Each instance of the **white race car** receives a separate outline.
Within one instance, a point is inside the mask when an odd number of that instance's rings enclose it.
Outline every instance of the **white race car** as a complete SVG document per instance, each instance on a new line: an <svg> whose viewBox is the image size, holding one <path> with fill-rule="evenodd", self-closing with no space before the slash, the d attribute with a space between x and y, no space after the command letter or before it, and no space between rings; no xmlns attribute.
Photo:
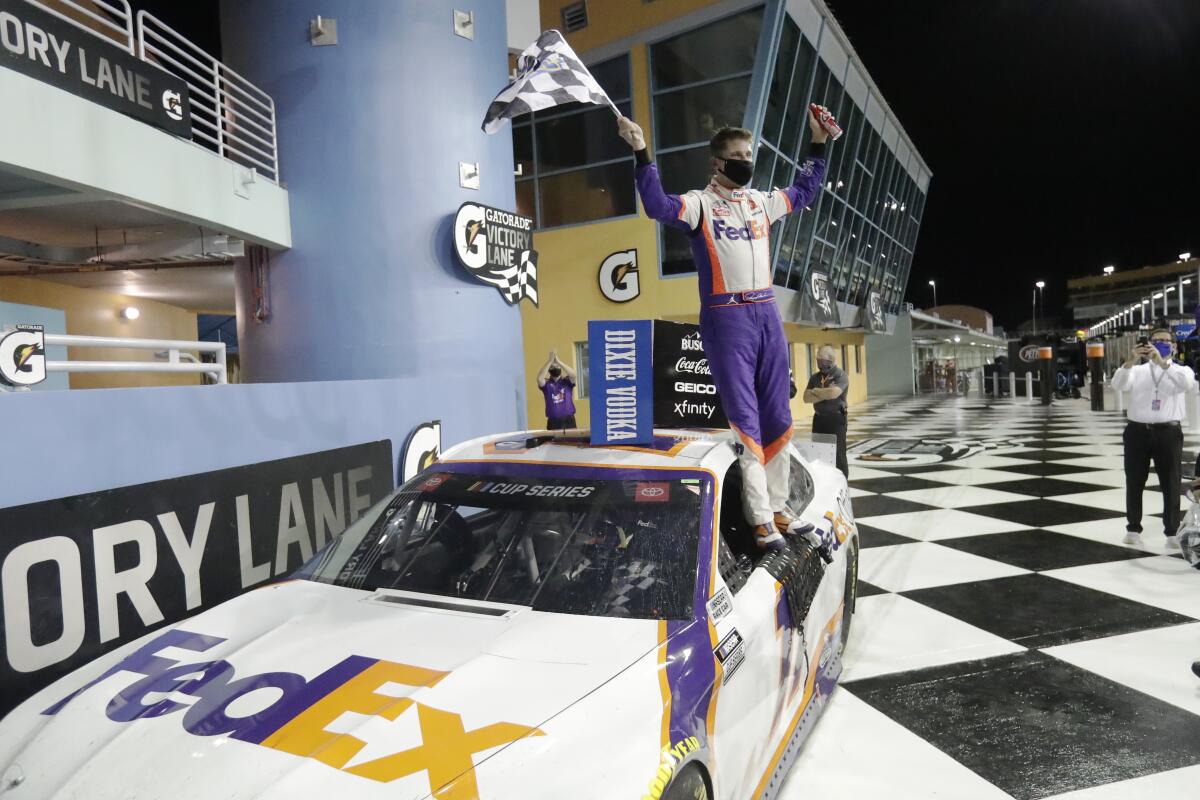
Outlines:
<svg viewBox="0 0 1200 800"><path fill-rule="evenodd" d="M659 430L652 447L592 447L576 432L506 434L459 445L356 522L289 580L253 591L112 652L37 693L0 722L0 799L77 798L92 800L362 798L465 800L772 798L836 685L854 604L859 544L844 478L832 466L804 461L793 448L791 513L816 526L820 545L795 536L782 552L763 554L743 516L736 444L726 436Z"/></svg>

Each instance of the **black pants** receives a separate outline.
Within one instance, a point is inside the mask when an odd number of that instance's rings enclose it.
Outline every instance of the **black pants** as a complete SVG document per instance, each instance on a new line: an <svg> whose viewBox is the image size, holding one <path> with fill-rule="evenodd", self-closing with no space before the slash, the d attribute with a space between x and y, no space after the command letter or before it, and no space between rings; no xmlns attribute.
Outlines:
<svg viewBox="0 0 1200 800"><path fill-rule="evenodd" d="M574 414L561 418L547 418L547 430L564 430L576 428L576 422Z"/></svg>
<svg viewBox="0 0 1200 800"><path fill-rule="evenodd" d="M837 468L848 478L848 465L846 453L847 417L842 413L830 413L826 414L815 414L812 423L812 433L833 434L837 436L836 455Z"/></svg>
<svg viewBox="0 0 1200 800"><path fill-rule="evenodd" d="M1124 432L1124 467L1126 480L1127 530L1141 532L1142 496L1149 473L1150 460L1153 459L1155 470L1159 480L1164 502L1163 524L1165 535L1175 535L1180 519L1181 468L1183 436L1180 425L1167 425L1149 426L1130 421Z"/></svg>

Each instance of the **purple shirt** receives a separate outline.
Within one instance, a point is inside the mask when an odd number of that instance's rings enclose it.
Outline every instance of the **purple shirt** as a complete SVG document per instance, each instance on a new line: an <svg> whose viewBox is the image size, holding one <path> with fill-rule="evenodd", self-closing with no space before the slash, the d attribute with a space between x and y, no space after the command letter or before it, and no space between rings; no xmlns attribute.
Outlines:
<svg viewBox="0 0 1200 800"><path fill-rule="evenodd" d="M548 379L541 388L545 399L545 412L548 419L561 419L575 414L575 409L573 398L574 383L568 378L564 376L554 379Z"/></svg>

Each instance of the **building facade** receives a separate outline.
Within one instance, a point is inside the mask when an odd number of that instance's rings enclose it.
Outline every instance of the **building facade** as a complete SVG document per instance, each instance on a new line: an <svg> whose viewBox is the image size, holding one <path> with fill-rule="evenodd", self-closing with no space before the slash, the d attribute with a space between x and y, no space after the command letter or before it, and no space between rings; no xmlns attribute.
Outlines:
<svg viewBox="0 0 1200 800"><path fill-rule="evenodd" d="M866 397L867 381L863 323L869 295L878 294L891 330L902 303L931 174L821 0L771 0L765 3L694 0L614 0L588 5L542 0L542 28L559 27L621 111L643 126L667 191L679 193L706 185L710 177L708 139L722 126L742 126L754 132L756 143L755 189L789 185L809 143L806 115L810 101L829 106L847 133L829 147L826 185L812 205L776 223L771 230L773 274L797 383L803 383L815 368L815 348L831 342L851 379L850 402ZM517 208L536 220L540 306L522 309L527 379L532 380L551 349L581 372L579 424L587 425L586 324L589 319L644 318L697 321L697 283L686 236L647 219L635 195L633 154L618 136L612 109L583 105L553 109L515 121L513 132ZM840 325L822 331L801 319L799 299L812 272L825 273ZM528 395L531 424L543 416L538 393ZM812 410L796 400L792 412L802 418ZM619 269L621 290L610 286Z"/></svg>

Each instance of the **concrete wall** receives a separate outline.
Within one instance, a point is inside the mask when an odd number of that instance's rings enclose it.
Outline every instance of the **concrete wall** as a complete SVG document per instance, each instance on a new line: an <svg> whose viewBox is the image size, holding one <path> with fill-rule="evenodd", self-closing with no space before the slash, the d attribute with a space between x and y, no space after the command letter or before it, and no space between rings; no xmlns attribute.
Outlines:
<svg viewBox="0 0 1200 800"><path fill-rule="evenodd" d="M430 392L420 380L399 380L98 390L91 392L12 393L0 396L5 420L21 420L6 427L4 453L11 454L0 485L0 508L270 460L381 439L391 439L397 458L411 429L424 420L442 419L446 445L485 433L505 431L513 412L479 403L469 379L446 378L444 389L450 400Z"/></svg>
<svg viewBox="0 0 1200 800"><path fill-rule="evenodd" d="M246 268L237 270L239 339L243 380L254 382L410 378L420 394L464 410L453 386L467 385L472 409L504 410L506 429L516 428L524 415L520 312L506 304L496 289L473 280L455 260L452 245L453 215L465 200L510 210L515 208L511 130L488 136L479 129L487 106L507 80L506 11L501 1L463 5L449 0L255 0L227 0L220 5L224 59L276 98L282 166L292 203L293 248L272 258L270 273L271 319L261 324L252 320L252 293ZM313 48L307 38L308 23L318 15L337 20L339 44ZM451 15L456 6L475 12L475 40L454 35ZM479 162L481 189L459 188L458 162ZM398 396L393 415L412 418L410 399Z"/></svg>
<svg viewBox="0 0 1200 800"><path fill-rule="evenodd" d="M906 313L897 317L894 335L867 335L865 339L867 355L867 376L870 396L893 395L910 395L914 394L913 381L912 319Z"/></svg>
<svg viewBox="0 0 1200 800"><path fill-rule="evenodd" d="M76 335L168 339L195 341L198 334L195 312L143 298L120 295L47 281L16 277L0 277L0 300L59 309L65 312L66 333ZM121 388L152 386L196 386L202 382L199 375L172 375L160 373L74 373L69 375L70 389ZM71 360L155 361L152 351L114 348L102 349L70 347ZM136 320L125 320L119 312L128 305L138 308L142 315Z"/></svg>

